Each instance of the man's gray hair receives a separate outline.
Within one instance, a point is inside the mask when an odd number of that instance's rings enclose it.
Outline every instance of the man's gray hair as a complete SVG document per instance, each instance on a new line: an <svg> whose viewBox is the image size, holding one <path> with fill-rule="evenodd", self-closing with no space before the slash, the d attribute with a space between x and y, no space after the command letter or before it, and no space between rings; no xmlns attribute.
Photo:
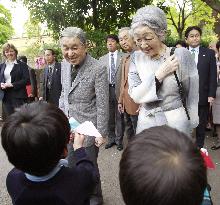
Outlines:
<svg viewBox="0 0 220 205"><path fill-rule="evenodd" d="M149 5L150 6L143 7L137 10L136 14L133 17L131 25L132 30L134 30L137 26L144 25L142 26L147 26L154 31L161 41L163 41L165 40L165 36L167 29L167 21L165 13L159 8L155 6Z"/></svg>
<svg viewBox="0 0 220 205"><path fill-rule="evenodd" d="M123 27L119 29L118 34L118 36L121 32L125 31L128 31L130 37L133 37L131 32L131 28L129 27Z"/></svg>
<svg viewBox="0 0 220 205"><path fill-rule="evenodd" d="M75 27L69 27L65 28L65 29L61 31L61 35L60 39L62 39L62 37L75 37L79 38L81 43L85 45L87 44L86 34L85 33L81 28Z"/></svg>

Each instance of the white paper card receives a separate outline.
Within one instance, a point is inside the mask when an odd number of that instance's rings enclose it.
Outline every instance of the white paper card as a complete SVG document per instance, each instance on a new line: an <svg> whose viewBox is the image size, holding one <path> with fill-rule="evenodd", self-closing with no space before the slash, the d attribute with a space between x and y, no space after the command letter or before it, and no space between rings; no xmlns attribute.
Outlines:
<svg viewBox="0 0 220 205"><path fill-rule="evenodd" d="M81 124L74 129L74 131L79 133L82 134L90 136L98 137L102 137L101 135L94 125L91 121L85 121L85 122Z"/></svg>
<svg viewBox="0 0 220 205"><path fill-rule="evenodd" d="M72 117L69 120L69 122L71 129L72 132L77 132L81 134L88 135L86 136L102 137L101 135L94 125L91 121L86 121L81 124Z"/></svg>

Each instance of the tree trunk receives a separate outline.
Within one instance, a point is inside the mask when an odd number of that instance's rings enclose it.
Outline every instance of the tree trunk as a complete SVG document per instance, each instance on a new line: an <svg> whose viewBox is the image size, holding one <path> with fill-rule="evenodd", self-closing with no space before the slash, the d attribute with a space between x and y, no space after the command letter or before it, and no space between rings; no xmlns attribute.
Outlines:
<svg viewBox="0 0 220 205"><path fill-rule="evenodd" d="M179 39L183 39L183 30L181 28L178 32Z"/></svg>
<svg viewBox="0 0 220 205"><path fill-rule="evenodd" d="M218 36L219 41L220 39L220 18L218 18L218 12L217 12L213 10L213 15L216 21L214 25L214 31Z"/></svg>
<svg viewBox="0 0 220 205"><path fill-rule="evenodd" d="M92 7L93 11L93 15L92 19L93 17L92 21L94 28L97 29L99 28L98 21L98 14L97 9L98 11L97 4L97 0L92 0Z"/></svg>
<svg viewBox="0 0 220 205"><path fill-rule="evenodd" d="M214 10L218 12L220 12L220 1L218 0L201 0L204 2Z"/></svg>

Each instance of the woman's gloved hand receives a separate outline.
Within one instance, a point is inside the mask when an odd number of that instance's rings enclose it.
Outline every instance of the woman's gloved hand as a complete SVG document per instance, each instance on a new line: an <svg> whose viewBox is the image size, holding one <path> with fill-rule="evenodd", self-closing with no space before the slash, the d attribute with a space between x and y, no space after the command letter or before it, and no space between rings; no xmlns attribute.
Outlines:
<svg viewBox="0 0 220 205"><path fill-rule="evenodd" d="M157 79L161 82L162 82L164 78L172 73L177 70L177 69L179 65L178 59L174 56L176 55L173 55L166 59L166 60L160 67L156 72L155 75Z"/></svg>

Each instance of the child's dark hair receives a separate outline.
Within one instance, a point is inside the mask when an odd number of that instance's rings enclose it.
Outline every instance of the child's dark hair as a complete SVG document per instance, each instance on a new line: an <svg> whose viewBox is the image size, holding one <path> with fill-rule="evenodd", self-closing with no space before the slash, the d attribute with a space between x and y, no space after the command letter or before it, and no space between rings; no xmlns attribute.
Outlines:
<svg viewBox="0 0 220 205"><path fill-rule="evenodd" d="M34 102L36 103L26 104L21 107L8 117L6 121L3 126L1 134L2 138L2 145L6 152L9 160L15 167L23 171L32 175L38 176L42 176L48 174L56 165L60 159L67 144L69 139L70 129L67 117L65 115L60 109L53 105L45 102Z"/></svg>
<svg viewBox="0 0 220 205"><path fill-rule="evenodd" d="M200 205L202 201L204 191L207 185L207 176L205 164L199 150L193 143L189 137L182 133L165 125L160 127L153 127L140 133L129 143L122 156L120 163L120 168L119 175L121 191L126 205L196 205Z"/></svg>
<svg viewBox="0 0 220 205"><path fill-rule="evenodd" d="M185 37L188 38L189 34L192 30L196 30L200 33L200 37L202 35L202 31L200 27L196 26L192 26L188 27L185 31Z"/></svg>

